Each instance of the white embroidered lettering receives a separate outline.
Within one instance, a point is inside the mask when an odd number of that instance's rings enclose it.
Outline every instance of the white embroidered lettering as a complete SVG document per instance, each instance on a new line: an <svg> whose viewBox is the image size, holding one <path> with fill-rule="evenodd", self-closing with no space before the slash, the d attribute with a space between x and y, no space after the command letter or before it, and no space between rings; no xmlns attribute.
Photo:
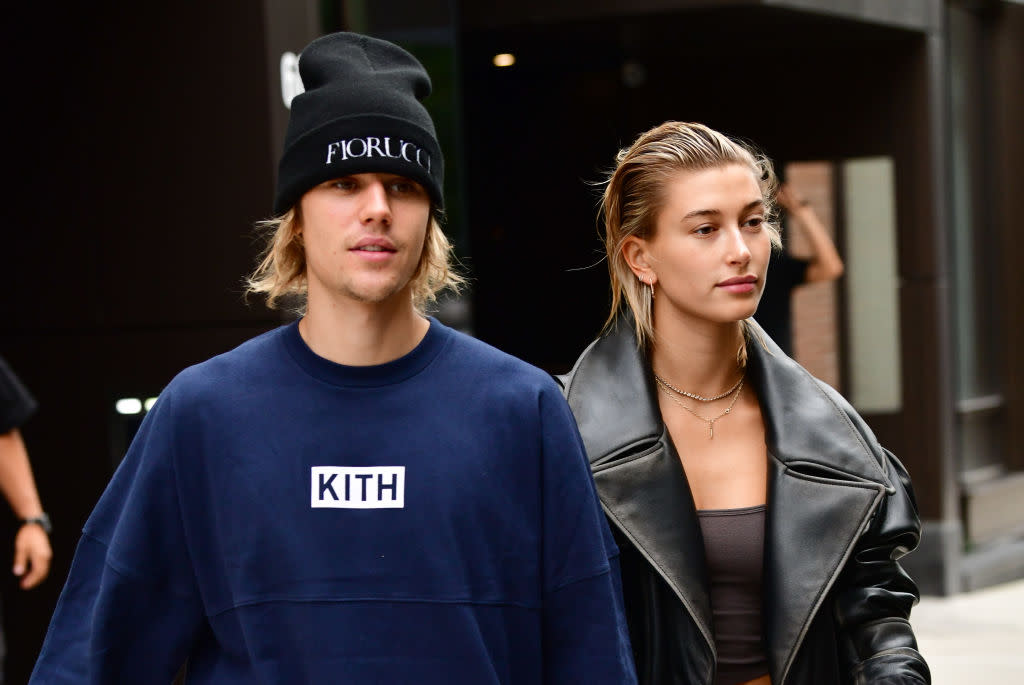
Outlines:
<svg viewBox="0 0 1024 685"><path fill-rule="evenodd" d="M424 165L421 159L421 155L424 151L420 148L417 148L416 155L416 163L422 167L426 168L429 172L430 166L430 159L429 154L425 154L427 161L428 162Z"/></svg>
<svg viewBox="0 0 1024 685"><path fill-rule="evenodd" d="M419 166L430 172L432 162L430 153L426 150L409 141L399 140L397 150L393 152L390 137L366 136L368 137L335 141L328 144L326 152L326 164L331 165L340 151L340 161L344 161L350 158L371 158L375 156L402 160Z"/></svg>
<svg viewBox="0 0 1024 685"><path fill-rule="evenodd" d="M405 141L400 141L400 156L406 161L413 162L410 158L406 156L406 149L411 146L415 147L413 144Z"/></svg>
<svg viewBox="0 0 1024 685"><path fill-rule="evenodd" d="M348 156L355 157L362 157L366 156L367 144L364 139L357 138L347 141L346 150ZM352 147L354 143L358 143L362 146L360 154L357 154L352 151Z"/></svg>
<svg viewBox="0 0 1024 685"><path fill-rule="evenodd" d="M328 145L327 156L326 164L331 164L334 155L341 146L340 142L333 142Z"/></svg>
<svg viewBox="0 0 1024 685"><path fill-rule="evenodd" d="M373 157L373 151L375 150L378 156L384 156L380 148L380 139L376 137L369 137L366 139L367 149L367 157Z"/></svg>

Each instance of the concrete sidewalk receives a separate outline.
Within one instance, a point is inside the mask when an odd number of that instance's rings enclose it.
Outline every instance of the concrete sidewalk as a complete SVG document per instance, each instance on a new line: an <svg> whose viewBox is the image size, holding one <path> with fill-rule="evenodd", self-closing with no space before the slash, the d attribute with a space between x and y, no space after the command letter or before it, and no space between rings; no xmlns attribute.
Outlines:
<svg viewBox="0 0 1024 685"><path fill-rule="evenodd" d="M1024 579L989 588L947 597L926 597L914 608L911 617L920 648L931 669L934 685L1019 685L1024 683Z"/></svg>

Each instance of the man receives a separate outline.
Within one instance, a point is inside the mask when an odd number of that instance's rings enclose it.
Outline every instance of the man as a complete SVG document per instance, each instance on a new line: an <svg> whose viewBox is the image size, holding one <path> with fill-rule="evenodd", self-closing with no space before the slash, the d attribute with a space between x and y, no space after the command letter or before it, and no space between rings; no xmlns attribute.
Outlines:
<svg viewBox="0 0 1024 685"><path fill-rule="evenodd" d="M0 358L0 489L21 523L14 541L13 573L20 578L20 588L30 589L40 584L48 575L52 552L49 540L50 521L40 502L26 448L19 429L37 409L35 400L2 358ZM4 682L3 665L4 648L3 633L0 629L0 683Z"/></svg>
<svg viewBox="0 0 1024 685"><path fill-rule="evenodd" d="M793 335L791 310L793 290L808 283L836 281L844 272L844 264L824 225L807 200L801 199L789 183L781 185L776 198L806 239L811 254L808 258L797 257L784 250L773 252L769 264L765 288L755 318L774 341L789 355L793 354Z"/></svg>
<svg viewBox="0 0 1024 685"><path fill-rule="evenodd" d="M275 304L281 296L304 299L303 318L183 372L164 390L87 524L32 680L38 683L168 682L185 662L189 683L552 683L635 683L620 602L614 546L601 515L573 418L553 381L542 372L422 315L421 307L455 279L448 270L450 248L435 219L442 206L442 160L431 119L419 101L430 92L429 77L415 58L394 44L342 32L319 38L303 51L298 65L306 92L294 98L279 176L269 248L249 287Z"/></svg>

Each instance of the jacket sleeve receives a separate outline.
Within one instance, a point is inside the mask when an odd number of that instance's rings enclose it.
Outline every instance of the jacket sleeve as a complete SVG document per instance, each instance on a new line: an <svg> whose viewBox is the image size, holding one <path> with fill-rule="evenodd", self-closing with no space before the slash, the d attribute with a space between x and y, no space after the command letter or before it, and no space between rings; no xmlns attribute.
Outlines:
<svg viewBox="0 0 1024 685"><path fill-rule="evenodd" d="M30 682L41 684L170 682L185 660L204 616L185 542L175 467L174 429L169 397L162 396L144 421L129 450L87 522Z"/></svg>
<svg viewBox="0 0 1024 685"><path fill-rule="evenodd" d="M846 670L846 683L879 685L914 685L931 682L929 669L920 653L909 620L911 608L920 599L916 586L897 561L917 546L920 536L920 523L909 477L904 467L891 453L883 449L886 469L895 490L886 493L874 517L862 535L839 580L835 607L839 633L840 659Z"/></svg>
<svg viewBox="0 0 1024 685"><path fill-rule="evenodd" d="M632 685L636 679L622 601L617 548L600 507L575 420L562 396L553 388L541 398L543 465L543 623L544 683L555 685Z"/></svg>

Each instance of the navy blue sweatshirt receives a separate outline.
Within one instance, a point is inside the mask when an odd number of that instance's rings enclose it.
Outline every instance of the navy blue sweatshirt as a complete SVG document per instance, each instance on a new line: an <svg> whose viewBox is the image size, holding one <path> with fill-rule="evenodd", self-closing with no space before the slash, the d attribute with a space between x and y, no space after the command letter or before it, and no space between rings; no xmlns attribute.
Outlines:
<svg viewBox="0 0 1024 685"><path fill-rule="evenodd" d="M167 683L186 659L189 683L520 684L635 683L622 610L615 548L598 505L574 419L553 381L541 371L432 320L427 336L409 355L376 367L345 367L316 356L291 324L178 374L150 411L123 462L88 520L31 681L35 683Z"/></svg>

